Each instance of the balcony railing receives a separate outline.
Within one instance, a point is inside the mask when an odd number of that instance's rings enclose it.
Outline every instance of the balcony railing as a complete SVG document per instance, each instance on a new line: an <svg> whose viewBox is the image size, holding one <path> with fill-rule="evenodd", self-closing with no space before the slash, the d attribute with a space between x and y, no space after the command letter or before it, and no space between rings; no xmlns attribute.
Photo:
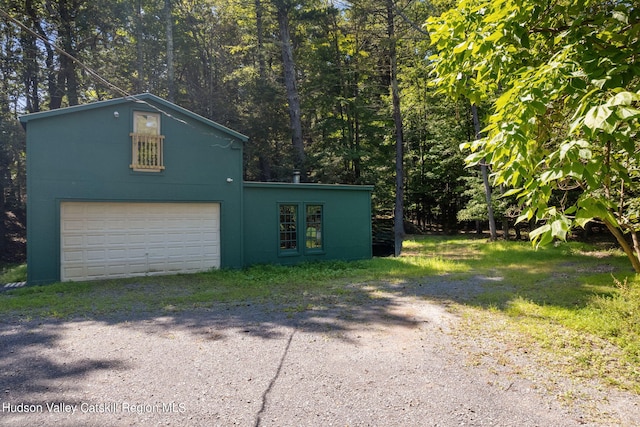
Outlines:
<svg viewBox="0 0 640 427"><path fill-rule="evenodd" d="M164 170L163 157L163 145L164 135L155 135L131 133L130 135L132 139L132 163L129 167L136 171L159 171Z"/></svg>

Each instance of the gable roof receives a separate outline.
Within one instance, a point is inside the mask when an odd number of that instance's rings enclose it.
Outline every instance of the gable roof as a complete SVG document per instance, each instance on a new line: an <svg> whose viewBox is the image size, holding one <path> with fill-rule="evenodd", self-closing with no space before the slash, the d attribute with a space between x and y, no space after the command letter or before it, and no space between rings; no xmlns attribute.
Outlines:
<svg viewBox="0 0 640 427"><path fill-rule="evenodd" d="M86 104L27 114L18 117L25 130L28 122L44 118L48 118L71 113L99 108L114 106L130 102L144 104L158 110L162 114L171 116L161 108L174 110L192 119L230 135L244 142L248 140L247 136L197 114L175 104L149 93L134 95L103 101L99 101Z"/></svg>

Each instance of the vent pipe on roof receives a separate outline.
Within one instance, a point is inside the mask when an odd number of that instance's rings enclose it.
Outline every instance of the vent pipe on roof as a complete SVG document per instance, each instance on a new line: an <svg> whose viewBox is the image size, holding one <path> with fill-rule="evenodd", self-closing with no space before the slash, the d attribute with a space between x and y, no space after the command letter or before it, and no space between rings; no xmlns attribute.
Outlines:
<svg viewBox="0 0 640 427"><path fill-rule="evenodd" d="M300 183L300 176L301 174L299 170L294 170L293 175L293 183L297 184Z"/></svg>

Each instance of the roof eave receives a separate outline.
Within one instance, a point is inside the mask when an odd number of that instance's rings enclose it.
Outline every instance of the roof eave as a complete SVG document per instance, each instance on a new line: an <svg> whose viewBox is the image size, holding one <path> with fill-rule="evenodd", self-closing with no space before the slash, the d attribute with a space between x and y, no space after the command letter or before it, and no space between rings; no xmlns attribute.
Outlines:
<svg viewBox="0 0 640 427"><path fill-rule="evenodd" d="M132 95L114 99L73 106L51 110L31 113L17 117L25 130L28 122L39 119L48 118L71 113L78 111L101 108L118 105L129 102L133 102L147 104L155 108L149 101L177 111L184 115L230 135L244 142L248 141L248 136L244 135L225 126L215 122L159 97L149 93Z"/></svg>

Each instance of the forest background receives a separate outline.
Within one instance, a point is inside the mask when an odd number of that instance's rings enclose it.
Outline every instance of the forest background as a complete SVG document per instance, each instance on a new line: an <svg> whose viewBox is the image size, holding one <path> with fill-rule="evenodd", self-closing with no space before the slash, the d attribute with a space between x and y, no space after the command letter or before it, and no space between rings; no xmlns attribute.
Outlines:
<svg viewBox="0 0 640 427"><path fill-rule="evenodd" d="M16 118L20 115L145 92L152 93L249 136L245 149L245 180L290 181L294 169L303 170L303 180L323 183L374 184L373 216L390 219L399 203L405 226L422 230L453 231L485 219L487 209L478 168L466 168L459 144L476 139L471 107L467 100L453 101L434 92L429 57L434 54L423 23L455 5L452 1L395 0L0 0L0 215L0 261L19 262L24 260L26 180L25 135ZM519 214L506 200L494 201L495 216L505 222Z"/></svg>

